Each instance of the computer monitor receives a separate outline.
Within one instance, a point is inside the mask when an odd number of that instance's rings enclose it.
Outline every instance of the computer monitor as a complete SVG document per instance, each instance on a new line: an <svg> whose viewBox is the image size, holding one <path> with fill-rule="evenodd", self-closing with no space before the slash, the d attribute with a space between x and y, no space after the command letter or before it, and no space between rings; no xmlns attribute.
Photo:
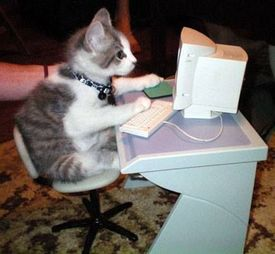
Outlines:
<svg viewBox="0 0 275 254"><path fill-rule="evenodd" d="M241 47L214 43L212 40L205 35L191 28L185 27L181 30L177 61L177 69L175 77L175 85L173 93L173 106L174 110L182 110L184 118L213 118L223 112L230 113L236 113L238 109L238 104L248 57L246 53Z"/></svg>

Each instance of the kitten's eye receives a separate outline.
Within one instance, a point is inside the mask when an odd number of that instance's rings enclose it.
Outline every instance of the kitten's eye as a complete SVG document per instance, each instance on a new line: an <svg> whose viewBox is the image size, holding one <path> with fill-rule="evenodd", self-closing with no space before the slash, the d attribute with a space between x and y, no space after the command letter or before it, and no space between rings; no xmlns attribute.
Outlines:
<svg viewBox="0 0 275 254"><path fill-rule="evenodd" d="M126 58L126 54L121 50L116 53L116 57L120 60L122 60L125 56Z"/></svg>

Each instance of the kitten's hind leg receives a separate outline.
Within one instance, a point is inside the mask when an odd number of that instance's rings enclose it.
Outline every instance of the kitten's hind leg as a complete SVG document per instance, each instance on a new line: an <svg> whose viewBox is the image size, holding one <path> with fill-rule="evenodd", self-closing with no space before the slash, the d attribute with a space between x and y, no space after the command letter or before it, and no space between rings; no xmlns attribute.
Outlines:
<svg viewBox="0 0 275 254"><path fill-rule="evenodd" d="M119 162L118 155L116 151L112 151L105 149L101 149L103 150L91 152L75 153L62 156L57 160L47 172L48 176L55 180L69 182L73 182L80 181L88 177L99 174L105 170L119 170Z"/></svg>
<svg viewBox="0 0 275 254"><path fill-rule="evenodd" d="M87 152L79 154L78 157L79 161L81 162L83 173L86 177L90 177L94 175L99 174L104 171L107 170L119 170L119 162L118 153L115 151L111 151L106 149L102 149L98 151Z"/></svg>

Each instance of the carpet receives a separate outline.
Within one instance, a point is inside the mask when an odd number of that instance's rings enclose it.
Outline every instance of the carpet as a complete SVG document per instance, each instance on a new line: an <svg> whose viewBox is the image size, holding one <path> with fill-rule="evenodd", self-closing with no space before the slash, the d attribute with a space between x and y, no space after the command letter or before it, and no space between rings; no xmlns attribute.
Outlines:
<svg viewBox="0 0 275 254"><path fill-rule="evenodd" d="M71 229L55 233L51 233L51 226L73 218L86 217L86 212L81 202L81 197L86 194L74 195L66 195L60 194L48 187L35 184L27 174L21 161L18 156L14 142L11 140L0 145L0 236L0 253L6 254L37 253L81 253L87 230L85 228L79 229ZM173 205L177 199L178 195L157 187L151 187L132 189L123 189L122 184L125 178L121 177L117 183L103 190L100 194L103 211L125 201L132 201L134 206L112 219L137 234L140 239L136 242L131 242L124 238L105 230L100 232L96 238L91 253L115 254L120 253L131 254L146 253ZM275 134L271 139L268 159L258 164L252 207L245 250L245 254L270 254L275 253L275 148Z"/></svg>

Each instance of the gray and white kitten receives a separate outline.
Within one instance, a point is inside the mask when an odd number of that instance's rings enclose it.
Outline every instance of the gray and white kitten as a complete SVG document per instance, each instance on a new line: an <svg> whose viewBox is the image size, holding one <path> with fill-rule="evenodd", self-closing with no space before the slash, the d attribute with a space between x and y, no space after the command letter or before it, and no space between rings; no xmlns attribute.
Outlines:
<svg viewBox="0 0 275 254"><path fill-rule="evenodd" d="M122 124L138 113L150 108L150 100L144 97L138 98L135 102L118 106L110 105L106 99L99 99L99 92L96 88L87 86L77 79L71 73L77 73L83 75L91 80L100 84L107 84L113 76L123 76L132 71L136 63L136 59L131 52L129 43L122 33L113 28L108 11L103 8L98 11L89 26L85 29L81 30L71 38L68 51L68 61L60 66L57 72L41 82L33 91L26 102L16 116L16 123L21 133L33 163L39 174L55 180L72 182L81 180L106 170L119 170L119 164L114 131L114 126ZM163 79L154 74L149 74L144 76L133 78L122 77L113 79L112 85L116 95L135 90L141 90L147 87L153 87Z"/></svg>

